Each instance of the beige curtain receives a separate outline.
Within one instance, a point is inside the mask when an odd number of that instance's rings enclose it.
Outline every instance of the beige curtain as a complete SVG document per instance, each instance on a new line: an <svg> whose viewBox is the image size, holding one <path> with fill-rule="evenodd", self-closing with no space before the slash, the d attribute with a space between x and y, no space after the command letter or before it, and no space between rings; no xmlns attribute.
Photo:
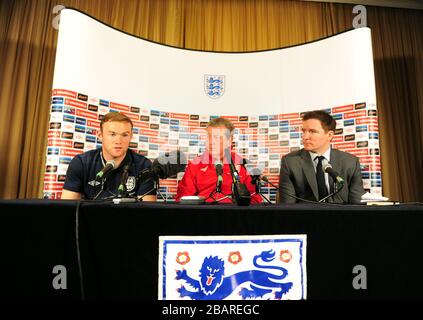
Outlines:
<svg viewBox="0 0 423 320"><path fill-rule="evenodd" d="M50 102L57 36L57 31L52 27L53 7L60 4L80 10L105 23L129 33L154 41L183 48L218 51L249 51L270 49L299 44L335 34L352 28L353 13L351 5L296 1L255 0L75 0L0 0L0 198L32 198L41 197L42 191ZM384 194L393 199L404 201L423 201L423 188L420 182L423 177L423 11L367 6L367 23L372 28L377 96L379 114Z"/></svg>

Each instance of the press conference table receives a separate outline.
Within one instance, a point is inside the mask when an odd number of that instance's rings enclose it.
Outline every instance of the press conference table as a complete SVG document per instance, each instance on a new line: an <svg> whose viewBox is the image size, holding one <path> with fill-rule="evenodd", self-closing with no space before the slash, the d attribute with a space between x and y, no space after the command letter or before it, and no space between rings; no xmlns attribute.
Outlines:
<svg viewBox="0 0 423 320"><path fill-rule="evenodd" d="M163 235L248 235L307 234L307 294L309 299L344 299L423 298L423 204L404 204L392 206L338 205L323 204L263 205L244 207L233 205L184 205L172 203L125 203L116 205L110 202L39 200L0 200L0 285L2 298L81 299L81 281L86 299L157 299L158 277L158 236ZM367 290L355 290L352 285L353 269L358 264L367 268ZM55 265L65 266L67 274L67 290L55 290L52 285ZM82 282L80 277L76 244L76 219L77 215Z"/></svg>

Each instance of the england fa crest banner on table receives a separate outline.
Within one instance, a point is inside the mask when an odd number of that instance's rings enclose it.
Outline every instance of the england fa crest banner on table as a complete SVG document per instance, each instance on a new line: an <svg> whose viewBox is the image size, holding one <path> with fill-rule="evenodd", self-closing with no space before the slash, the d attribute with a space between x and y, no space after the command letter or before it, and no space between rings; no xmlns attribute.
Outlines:
<svg viewBox="0 0 423 320"><path fill-rule="evenodd" d="M159 300L241 300L250 299L267 300L271 299L282 300L295 300L306 299L307 289L306 258L306 235L264 235L260 236L159 236Z"/></svg>

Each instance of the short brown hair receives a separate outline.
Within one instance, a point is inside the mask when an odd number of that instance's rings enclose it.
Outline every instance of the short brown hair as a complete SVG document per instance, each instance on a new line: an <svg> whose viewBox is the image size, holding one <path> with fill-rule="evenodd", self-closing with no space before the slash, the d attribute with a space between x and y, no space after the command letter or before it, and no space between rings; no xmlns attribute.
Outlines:
<svg viewBox="0 0 423 320"><path fill-rule="evenodd" d="M331 131L335 131L336 127L336 122L334 118L331 115L324 111L320 110L318 110L314 111L306 112L303 116L302 120L304 121L312 119L315 119L320 120L322 127L325 131L326 132Z"/></svg>
<svg viewBox="0 0 423 320"><path fill-rule="evenodd" d="M123 114L124 113L116 112L108 112L102 119L100 125L100 130L102 130L103 124L107 122L117 121L118 122L127 122L131 124L131 128L133 128L133 124L130 118Z"/></svg>
<svg viewBox="0 0 423 320"><path fill-rule="evenodd" d="M212 118L214 119L210 120L207 126L208 127L219 127L223 126L227 128L230 132L232 135L232 133L235 128L235 127L230 120L220 117L216 118Z"/></svg>

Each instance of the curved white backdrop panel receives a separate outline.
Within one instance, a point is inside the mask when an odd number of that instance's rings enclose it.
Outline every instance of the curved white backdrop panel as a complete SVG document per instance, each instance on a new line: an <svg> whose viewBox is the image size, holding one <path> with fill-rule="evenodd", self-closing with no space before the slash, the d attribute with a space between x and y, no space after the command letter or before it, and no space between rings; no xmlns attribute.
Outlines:
<svg viewBox="0 0 423 320"><path fill-rule="evenodd" d="M45 197L56 198L60 196L68 164L74 155L101 146L96 136L101 116L110 111L124 111L134 122L134 136L131 144L132 148L152 159L158 157L161 152L179 148L191 159L204 151L204 127L211 117L224 116L232 120L237 128L235 136L235 146L238 152L246 158L265 167L265 174L277 184L281 156L301 147L300 126L301 112L318 109L327 110L337 119L337 130L333 146L360 156L365 188L374 193L381 194L381 179L378 128L371 36L370 28L360 28L307 44L282 49L245 53L226 53L197 51L175 48L147 41L116 30L76 10L64 9L61 13L53 86L44 191ZM161 191L171 198L177 187L176 179L161 182ZM275 201L275 190L263 188L264 193Z"/></svg>

